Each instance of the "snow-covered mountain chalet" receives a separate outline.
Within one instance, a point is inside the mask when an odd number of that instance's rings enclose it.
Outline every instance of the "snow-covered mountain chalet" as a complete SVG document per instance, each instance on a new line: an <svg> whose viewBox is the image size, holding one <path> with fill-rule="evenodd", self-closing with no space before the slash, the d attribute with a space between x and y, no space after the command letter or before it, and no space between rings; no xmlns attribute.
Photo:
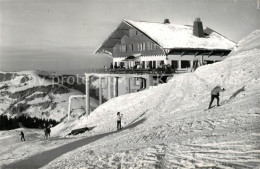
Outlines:
<svg viewBox="0 0 260 169"><path fill-rule="evenodd" d="M147 22L141 21L123 20L119 25L109 36L95 52L97 54L99 53L111 55L113 59L113 66L118 67L131 68L139 64L141 68L148 69L146 68L154 69L163 64L170 64L172 68L178 71L186 71L194 67L194 65L198 66L204 64L209 64L223 60L229 54L236 44L236 43L232 41L208 27L204 29L200 18L196 18L193 25L181 25L173 24L166 18L163 23Z"/></svg>

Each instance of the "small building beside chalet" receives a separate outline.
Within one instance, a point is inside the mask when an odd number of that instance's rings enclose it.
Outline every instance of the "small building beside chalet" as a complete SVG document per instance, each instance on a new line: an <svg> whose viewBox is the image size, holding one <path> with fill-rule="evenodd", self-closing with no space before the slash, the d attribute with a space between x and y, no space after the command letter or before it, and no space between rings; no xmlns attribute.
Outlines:
<svg viewBox="0 0 260 169"><path fill-rule="evenodd" d="M196 66L217 62L223 60L229 54L236 44L236 43L230 40L226 37L208 27L204 28L200 18L196 18L193 25L182 25L172 24L167 18L161 23L127 20L123 20L119 25L108 37L95 52L97 54L107 54L113 57L113 68L134 68L151 69L155 69L164 64L170 65L174 69L177 71L186 71Z"/></svg>

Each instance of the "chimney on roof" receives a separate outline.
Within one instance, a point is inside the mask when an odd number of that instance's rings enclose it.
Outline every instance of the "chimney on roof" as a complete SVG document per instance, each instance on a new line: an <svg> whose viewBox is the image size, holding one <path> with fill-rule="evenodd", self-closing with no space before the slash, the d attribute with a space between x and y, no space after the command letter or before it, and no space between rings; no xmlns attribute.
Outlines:
<svg viewBox="0 0 260 169"><path fill-rule="evenodd" d="M193 35L199 37L204 37L203 25L200 19L200 18L197 17L194 22L193 27Z"/></svg>
<svg viewBox="0 0 260 169"><path fill-rule="evenodd" d="M170 20L168 19L164 19L164 22L162 23L166 24L170 24Z"/></svg>

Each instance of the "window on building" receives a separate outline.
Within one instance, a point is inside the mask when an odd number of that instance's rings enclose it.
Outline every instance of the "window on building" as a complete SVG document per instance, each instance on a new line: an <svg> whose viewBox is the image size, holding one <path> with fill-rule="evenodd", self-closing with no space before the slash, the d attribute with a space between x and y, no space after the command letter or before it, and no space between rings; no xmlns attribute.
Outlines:
<svg viewBox="0 0 260 169"><path fill-rule="evenodd" d="M149 61L149 68L152 69L152 61Z"/></svg>
<svg viewBox="0 0 260 169"><path fill-rule="evenodd" d="M120 68L123 68L125 64L124 62L120 62Z"/></svg>
<svg viewBox="0 0 260 169"><path fill-rule="evenodd" d="M190 66L190 61L186 60L182 60L181 63L181 68L189 68Z"/></svg>
<svg viewBox="0 0 260 169"><path fill-rule="evenodd" d="M147 50L151 50L150 46L150 42L148 42L147 45Z"/></svg>
<svg viewBox="0 0 260 169"><path fill-rule="evenodd" d="M156 67L156 61L152 61L152 68L155 69Z"/></svg>
<svg viewBox="0 0 260 169"><path fill-rule="evenodd" d="M139 46L140 51L144 51L145 47L145 43L140 43Z"/></svg>
<svg viewBox="0 0 260 169"><path fill-rule="evenodd" d="M163 65L164 63L164 61L162 59L160 62L160 65Z"/></svg>
<svg viewBox="0 0 260 169"><path fill-rule="evenodd" d="M138 51L143 51L143 47L142 43L138 43L137 45L138 47Z"/></svg>
<svg viewBox="0 0 260 169"><path fill-rule="evenodd" d="M206 64L213 64L214 62L215 61L205 60Z"/></svg>
<svg viewBox="0 0 260 169"><path fill-rule="evenodd" d="M154 42L150 42L150 50L156 50L157 46Z"/></svg>
<svg viewBox="0 0 260 169"><path fill-rule="evenodd" d="M134 46L135 45L131 44L131 51L134 51Z"/></svg>
<svg viewBox="0 0 260 169"><path fill-rule="evenodd" d="M171 65L172 69L177 69L179 67L178 62L179 61L173 60L172 59Z"/></svg>
<svg viewBox="0 0 260 169"><path fill-rule="evenodd" d="M125 45L121 45L120 48L121 53L122 52L126 52L127 50L127 46Z"/></svg>
<svg viewBox="0 0 260 169"><path fill-rule="evenodd" d="M114 63L114 68L115 68L119 67L117 66L117 62Z"/></svg>
<svg viewBox="0 0 260 169"><path fill-rule="evenodd" d="M146 64L145 66L145 61L142 61L142 68L145 68Z"/></svg>
<svg viewBox="0 0 260 169"><path fill-rule="evenodd" d="M144 52L146 47L145 45L145 42L142 43L143 49Z"/></svg>
<svg viewBox="0 0 260 169"><path fill-rule="evenodd" d="M154 50L154 43L152 42L150 42L150 50Z"/></svg>

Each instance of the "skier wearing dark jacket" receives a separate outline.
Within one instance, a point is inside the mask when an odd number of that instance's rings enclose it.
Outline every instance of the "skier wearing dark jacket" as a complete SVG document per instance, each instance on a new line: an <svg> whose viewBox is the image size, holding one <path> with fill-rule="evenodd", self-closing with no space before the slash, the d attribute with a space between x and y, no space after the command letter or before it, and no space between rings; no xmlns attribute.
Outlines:
<svg viewBox="0 0 260 169"><path fill-rule="evenodd" d="M121 116L119 111L117 114L117 130L120 130L121 129L121 125L122 115Z"/></svg>
<svg viewBox="0 0 260 169"><path fill-rule="evenodd" d="M21 134L21 141L25 141L25 139L23 131L22 130L20 136Z"/></svg>
<svg viewBox="0 0 260 169"><path fill-rule="evenodd" d="M221 106L219 104L219 94L220 92L225 90L226 89L219 87L221 86L216 86L211 92L211 100L208 108L210 109L213 102L216 97L217 101L217 106Z"/></svg>

